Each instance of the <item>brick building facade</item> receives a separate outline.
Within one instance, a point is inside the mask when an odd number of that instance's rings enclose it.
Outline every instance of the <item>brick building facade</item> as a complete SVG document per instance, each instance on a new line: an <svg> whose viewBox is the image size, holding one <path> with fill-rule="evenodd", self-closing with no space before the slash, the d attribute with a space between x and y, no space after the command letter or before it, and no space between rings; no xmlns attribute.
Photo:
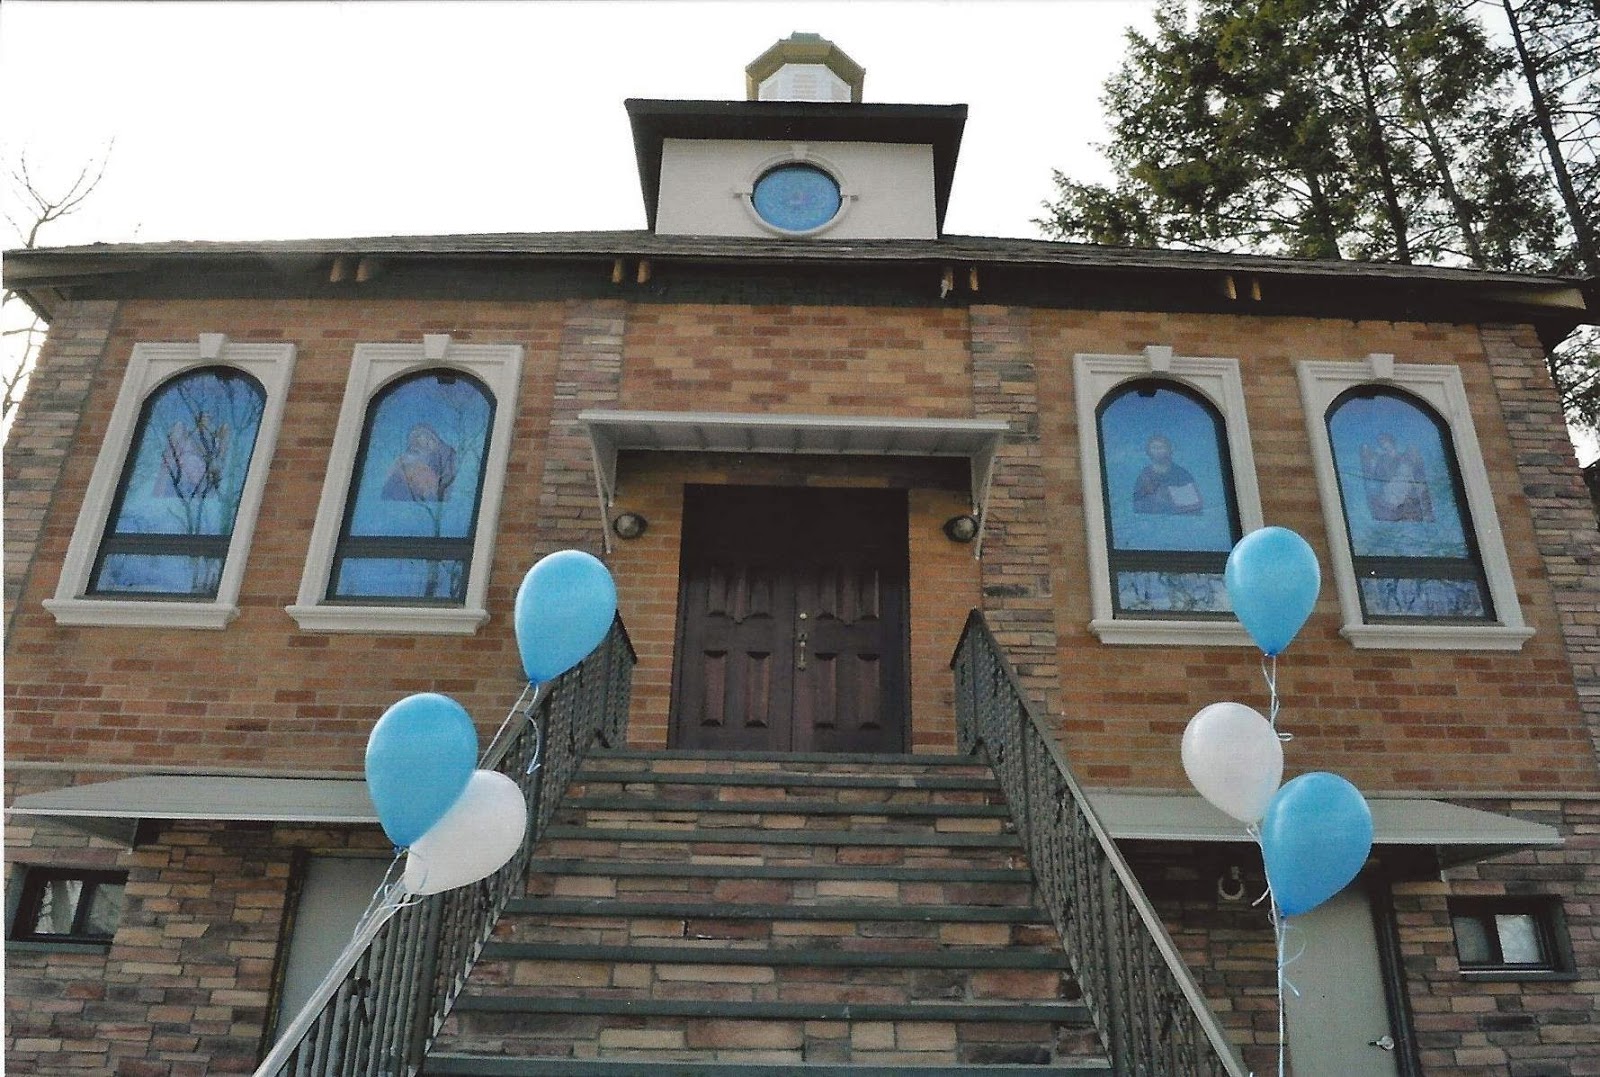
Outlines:
<svg viewBox="0 0 1600 1077"><path fill-rule="evenodd" d="M7 1066L16 1073L176 1074L249 1071L270 1035L305 857L384 851L374 825L132 819L123 840L87 836L61 818L74 789L134 776L354 778L372 722L394 699L419 690L452 694L488 729L522 687L510 612L521 574L542 553L573 546L605 556L637 652L629 746L668 749L685 734L672 718L682 652L686 491L749 487L890 490L906 504L905 750L946 754L956 748L949 658L969 608L984 613L1087 787L1150 794L1164 806L1192 804L1177 743L1193 713L1217 699L1266 705L1258 652L1228 622L1167 616L1143 639L1138 610L1099 608L1107 490L1085 450L1085 374L1106 356L1212 402L1231 430L1245 424L1253 461L1231 454L1239 524L1279 523L1307 537L1325 569L1323 597L1279 668L1290 774L1330 769L1354 781L1372 801L1492 812L1509 838L1382 832L1369 876L1402 1071L1437 1076L1600 1074L1600 583L1595 516L1564 431L1541 349L1593 314L1573 281L1436 270L1089 248L896 232L841 240L756 228L753 234L598 233L245 244L151 244L15 253L7 280L50 314L52 330L6 448L6 763L8 818ZM520 371L493 415L509 431L489 560L473 564L486 619L463 629L407 621L331 629L304 615L307 568L361 346L413 348L416 369L447 368L475 348L514 350ZM216 627L164 626L147 597L112 594L103 605L139 608L124 624L71 579L74 540L94 547L110 510L85 503L98 469L119 476L127 445L106 447L121 397L155 343L194 349L178 370L227 365L240 346L285 345L280 424L261 461L260 497L236 592ZM1454 489L1486 562L1502 552L1511 587L1493 593L1495 613L1431 638L1404 617L1397 636L1369 642L1335 586L1349 539L1330 530L1328 491L1311 444L1324 419L1307 413L1307 362L1401 391L1441 369L1458 374L1465 414L1439 406L1462 473ZM1194 842L1138 836L1124 846L1228 1030L1259 1071L1271 1063L1277 1036L1271 931L1259 909L1218 896L1232 866L1251 895L1259 890L1260 857L1240 839ZM622 449L609 505L596 496L596 428L639 413L683 423L758 417L867 423L1003 421L990 481L976 484L981 455L852 450L848 433L792 453ZM18 938L30 876L54 869L127 873L120 921L106 939ZM916 121L860 105L751 103L739 114L747 142L809 113L815 141L871 141L850 124ZM1522 916L1548 935L1535 961L1463 962L1457 932ZM680 110L635 108L641 162L730 121L710 104ZM949 190L940 152L960 117L942 113L902 140L932 146L934 214ZM981 547L948 540L941 525L968 512L982 520ZM649 521L638 539L605 534L622 511ZM1243 412L1202 387L1235 377ZM381 623L384 605L354 604Z"/></svg>

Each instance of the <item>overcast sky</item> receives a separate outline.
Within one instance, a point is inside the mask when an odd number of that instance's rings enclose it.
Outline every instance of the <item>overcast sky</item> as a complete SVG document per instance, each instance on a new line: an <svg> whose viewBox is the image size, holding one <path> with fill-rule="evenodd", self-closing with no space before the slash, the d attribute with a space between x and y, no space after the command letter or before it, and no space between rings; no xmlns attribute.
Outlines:
<svg viewBox="0 0 1600 1077"><path fill-rule="evenodd" d="M1150 29L1155 0L720 0L462 0L142 3L6 0L0 6L0 151L11 168L24 156L39 187L57 193L114 142L103 181L84 208L43 235L44 245L160 240L257 239L643 228L645 221L623 99L743 99L745 64L794 31L821 33L866 68L865 99L875 103L968 104L969 115L945 225L949 233L1032 238L1056 168L1083 180L1108 176L1095 145L1105 137L1100 88L1124 55L1127 28ZM25 219L8 184L0 202L11 219Z"/></svg>
<svg viewBox="0 0 1600 1077"><path fill-rule="evenodd" d="M645 223L623 99L743 99L745 64L794 30L830 37L866 70L867 102L970 105L946 228L953 233L1038 237L1032 221L1051 192L1052 167L1085 177L1105 175L1093 144L1103 139L1100 87L1123 53L1126 26L1148 26L1153 3L1121 0L764 2L623 2L86 3L7 0L0 7L0 127L8 162L23 152L44 186L61 183L115 139L106 179L84 211L48 234L49 243L641 228Z"/></svg>

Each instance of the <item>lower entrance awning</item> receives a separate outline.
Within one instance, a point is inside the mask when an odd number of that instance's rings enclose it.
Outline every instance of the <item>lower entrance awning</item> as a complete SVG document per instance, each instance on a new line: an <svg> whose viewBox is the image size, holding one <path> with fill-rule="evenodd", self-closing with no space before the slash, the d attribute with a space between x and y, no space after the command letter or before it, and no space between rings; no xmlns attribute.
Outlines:
<svg viewBox="0 0 1600 1077"><path fill-rule="evenodd" d="M140 822L166 820L244 821L337 825L377 825L378 820L364 780L191 775L147 775L23 795L7 809L14 816L51 819L95 835L133 844ZM1512 851L1560 847L1564 841L1555 827L1436 800L1374 797L1368 800L1374 818L1374 845L1433 848L1442 866L1473 862ZM1242 825L1196 795L1089 791L1090 801L1113 838L1118 840L1226 843L1249 843Z"/></svg>
<svg viewBox="0 0 1600 1077"><path fill-rule="evenodd" d="M578 414L590 441L603 519L616 495L618 455L623 451L650 451L826 455L955 457L969 460L973 514L980 521L976 548L980 549L986 504L999 447L1010 426L1002 419L928 419L826 415L767 415L700 412L668 412L588 409ZM609 529L604 533L609 550Z"/></svg>
<svg viewBox="0 0 1600 1077"><path fill-rule="evenodd" d="M364 779L310 779L239 776L145 775L65 788L20 796L7 810L14 816L51 819L95 835L133 845L140 823L149 820L241 821L355 825L379 822Z"/></svg>
<svg viewBox="0 0 1600 1077"><path fill-rule="evenodd" d="M1375 846L1432 847L1442 867L1473 862L1517 850L1560 847L1564 842L1555 827L1430 799L1368 798L1373 817ZM1089 790L1090 802L1114 839L1189 842L1251 842L1242 825L1198 796L1175 794L1148 794Z"/></svg>

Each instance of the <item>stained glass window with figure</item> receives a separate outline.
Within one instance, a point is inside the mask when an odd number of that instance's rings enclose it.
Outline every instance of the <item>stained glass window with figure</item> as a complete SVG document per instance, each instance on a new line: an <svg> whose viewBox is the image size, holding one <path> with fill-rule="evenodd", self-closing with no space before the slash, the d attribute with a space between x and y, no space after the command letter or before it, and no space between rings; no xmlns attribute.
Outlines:
<svg viewBox="0 0 1600 1077"><path fill-rule="evenodd" d="M1098 408L1101 469L1113 603L1117 615L1224 617L1231 611L1222 579L1227 555L1241 534L1223 418L1211 403L1185 385L1149 377L1127 383L1107 395Z"/></svg>
<svg viewBox="0 0 1600 1077"><path fill-rule="evenodd" d="M329 600L460 604L465 596L494 411L493 397L478 379L459 371L439 369L412 375L387 386L369 404L327 592Z"/></svg>
<svg viewBox="0 0 1600 1077"><path fill-rule="evenodd" d="M1463 493L1455 452L1446 424L1428 405L1399 389L1363 385L1341 394L1327 411L1326 422L1363 613L1367 620L1454 620L1474 622L1492 620L1494 613Z"/></svg>

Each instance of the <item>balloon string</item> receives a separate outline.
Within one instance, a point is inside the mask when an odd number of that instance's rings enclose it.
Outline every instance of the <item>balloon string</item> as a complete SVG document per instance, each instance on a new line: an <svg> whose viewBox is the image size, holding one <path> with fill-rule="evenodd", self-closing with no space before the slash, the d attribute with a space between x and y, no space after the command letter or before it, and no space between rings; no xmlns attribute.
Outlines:
<svg viewBox="0 0 1600 1077"><path fill-rule="evenodd" d="M1278 687L1277 655L1262 655L1262 670L1269 692L1269 708L1268 721L1282 743L1293 739L1292 733L1277 730L1277 720L1281 704Z"/></svg>
<svg viewBox="0 0 1600 1077"><path fill-rule="evenodd" d="M374 917L381 916L386 919L395 912L406 907L408 894L404 885L403 876L397 872L408 850L402 847L396 847L394 855L365 910L358 919L355 933L359 935L361 926L370 922Z"/></svg>
<svg viewBox="0 0 1600 1077"><path fill-rule="evenodd" d="M544 729L534 719L530 707L529 720L532 724L534 743L524 774L530 777L543 766Z"/></svg>
<svg viewBox="0 0 1600 1077"><path fill-rule="evenodd" d="M1286 927L1273 899L1270 906L1270 914L1274 928L1277 954L1278 1059L1278 1077L1286 1077L1286 1024L1284 998L1285 976L1284 952Z"/></svg>
<svg viewBox="0 0 1600 1077"><path fill-rule="evenodd" d="M521 715L527 715L530 719L539 699L539 688L543 686L530 681L526 684L518 698L480 756L478 769L482 769L484 764L495 750L501 738L516 718ZM531 691L532 699L528 699Z"/></svg>

